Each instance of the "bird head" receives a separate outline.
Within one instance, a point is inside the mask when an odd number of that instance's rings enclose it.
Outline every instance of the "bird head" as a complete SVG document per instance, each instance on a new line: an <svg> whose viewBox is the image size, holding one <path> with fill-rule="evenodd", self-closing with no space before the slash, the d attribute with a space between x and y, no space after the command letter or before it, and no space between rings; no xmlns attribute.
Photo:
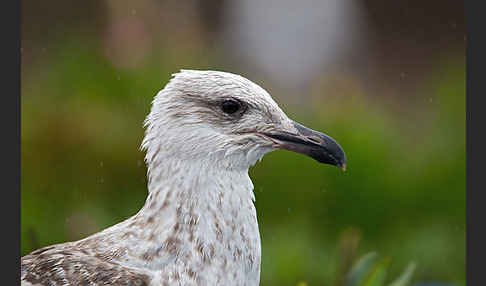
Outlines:
<svg viewBox="0 0 486 286"><path fill-rule="evenodd" d="M285 149L306 155L322 163L333 165L345 169L346 161L344 152L335 140L324 134L306 127L288 118L269 94L263 88L243 77L231 73L212 71L180 70L154 99L151 110L145 121L146 135L141 147L147 151L146 158L147 164L158 158L166 160L172 158L180 160L201 161L225 168L249 168L270 151Z"/></svg>

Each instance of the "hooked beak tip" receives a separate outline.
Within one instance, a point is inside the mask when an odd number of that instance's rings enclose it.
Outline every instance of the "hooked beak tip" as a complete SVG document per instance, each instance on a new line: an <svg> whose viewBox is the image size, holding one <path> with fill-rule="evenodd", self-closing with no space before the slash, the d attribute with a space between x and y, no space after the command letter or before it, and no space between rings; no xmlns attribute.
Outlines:
<svg viewBox="0 0 486 286"><path fill-rule="evenodd" d="M344 171L346 170L346 158L343 150L336 141L327 135L308 128L300 124L293 122L294 125L297 130L296 134L284 131L277 131L269 133L265 133L264 135L277 141L277 148L292 151L306 155L321 163L329 164L337 167Z"/></svg>
<svg viewBox="0 0 486 286"><path fill-rule="evenodd" d="M342 163L340 166L340 168L344 173L346 170L346 163Z"/></svg>

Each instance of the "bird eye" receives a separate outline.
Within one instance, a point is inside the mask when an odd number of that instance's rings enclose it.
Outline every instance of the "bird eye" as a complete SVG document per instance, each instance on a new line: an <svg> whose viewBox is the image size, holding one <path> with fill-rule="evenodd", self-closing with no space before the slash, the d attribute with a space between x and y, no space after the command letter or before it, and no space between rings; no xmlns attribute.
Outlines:
<svg viewBox="0 0 486 286"><path fill-rule="evenodd" d="M230 100L226 100L222 102L221 108L224 113L229 114L233 114L241 109L241 103L235 100L231 99Z"/></svg>

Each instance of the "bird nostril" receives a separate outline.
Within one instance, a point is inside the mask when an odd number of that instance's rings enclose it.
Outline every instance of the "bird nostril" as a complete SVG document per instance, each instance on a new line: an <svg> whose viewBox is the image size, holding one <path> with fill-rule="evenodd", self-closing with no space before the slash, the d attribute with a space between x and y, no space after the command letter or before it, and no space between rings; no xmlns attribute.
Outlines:
<svg viewBox="0 0 486 286"><path fill-rule="evenodd" d="M323 141L319 138L314 136L309 136L308 139L313 142L319 144L323 143L321 142Z"/></svg>

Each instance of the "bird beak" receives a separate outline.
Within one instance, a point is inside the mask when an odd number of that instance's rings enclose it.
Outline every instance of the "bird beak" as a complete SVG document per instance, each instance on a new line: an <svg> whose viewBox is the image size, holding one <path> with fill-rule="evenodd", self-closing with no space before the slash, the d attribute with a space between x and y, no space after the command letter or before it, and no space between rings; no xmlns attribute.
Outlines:
<svg viewBox="0 0 486 286"><path fill-rule="evenodd" d="M292 123L297 131L297 133L276 130L276 131L263 133L275 143L274 147L282 149L288 150L306 155L321 163L333 165L338 167L345 171L346 167L346 160L344 151L334 139L324 134L306 127L293 121Z"/></svg>

